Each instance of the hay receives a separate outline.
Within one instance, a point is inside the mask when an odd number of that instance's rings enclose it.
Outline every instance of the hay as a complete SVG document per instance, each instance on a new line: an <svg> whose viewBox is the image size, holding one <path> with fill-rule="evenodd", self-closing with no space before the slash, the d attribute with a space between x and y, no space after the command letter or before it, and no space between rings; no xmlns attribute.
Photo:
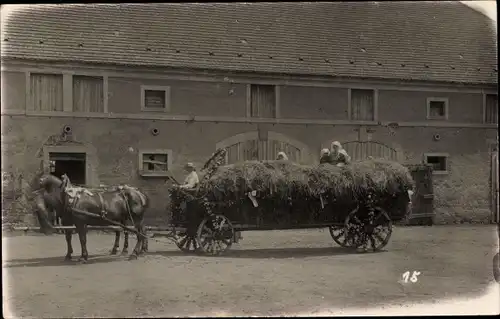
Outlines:
<svg viewBox="0 0 500 319"><path fill-rule="evenodd" d="M241 199L245 199L248 192L256 191L259 203L268 203L268 205L282 205L291 203L299 204L306 201L314 201L318 202L320 198L329 202L344 203L352 203L365 200L369 192L385 202L413 188L413 181L407 168L395 162L372 159L353 163L344 167L339 167L328 164L322 164L318 166L307 166L287 161L250 161L219 167L213 175L201 182L198 194L210 202L216 202L218 206L223 205L229 206L241 204ZM179 209L179 201L186 198L176 191L171 192L173 208ZM277 209L269 207L270 214Z"/></svg>
<svg viewBox="0 0 500 319"><path fill-rule="evenodd" d="M199 186L204 192L211 193L215 199L237 195L243 195L251 191L257 191L259 198L279 197L284 198L293 193L308 197L330 196L338 199L365 196L369 190L376 194L385 195L398 193L413 188L413 181L407 169L398 163L381 160L368 160L359 162L355 162L345 167L341 167L325 164L314 167L306 166L287 161L273 161L259 162L251 161L220 167L206 182Z"/></svg>

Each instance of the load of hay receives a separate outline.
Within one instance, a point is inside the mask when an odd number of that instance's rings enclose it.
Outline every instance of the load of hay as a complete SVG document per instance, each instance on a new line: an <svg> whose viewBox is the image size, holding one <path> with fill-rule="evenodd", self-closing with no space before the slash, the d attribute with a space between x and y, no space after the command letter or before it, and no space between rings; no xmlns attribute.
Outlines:
<svg viewBox="0 0 500 319"><path fill-rule="evenodd" d="M247 194L254 191L260 209L254 209L269 215L283 214L283 210L290 212L293 206L301 207L299 213L307 218L298 218L301 222L317 220L318 211L319 204L324 211L325 206L335 203L336 207L330 207L328 215L333 213L345 216L347 208L365 200L369 193L374 194L377 202L389 211L394 211L395 198L401 198L408 190L413 189L413 181L408 169L398 163L384 160L376 160L372 159L353 163L344 167L339 167L328 164L324 164L317 166L307 166L287 161L249 161L220 167L208 178L202 180L198 192L198 196L216 204L218 211L237 211L241 205L252 206ZM177 191L171 192L173 208L179 209L179 201L185 198ZM403 218L405 213L396 212L390 217L396 220ZM311 203L315 205L314 212L310 211ZM232 217L236 218L239 213L234 213Z"/></svg>

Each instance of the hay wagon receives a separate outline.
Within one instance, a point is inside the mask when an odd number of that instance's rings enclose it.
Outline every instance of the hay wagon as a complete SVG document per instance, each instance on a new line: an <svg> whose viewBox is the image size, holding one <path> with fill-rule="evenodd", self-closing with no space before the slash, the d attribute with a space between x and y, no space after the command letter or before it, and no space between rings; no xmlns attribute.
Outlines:
<svg viewBox="0 0 500 319"><path fill-rule="evenodd" d="M364 251L370 250L379 251L387 245L392 234L393 222L403 220L407 215L411 202L409 190L413 189L413 182L406 168L396 163L376 161L354 164L352 168L339 168L328 164L324 167L308 167L284 161L247 162L234 165L220 165L224 162L225 150L218 150L203 167L204 174L197 189L188 191L175 187L170 190L171 204L171 224L177 245L183 252L199 252L209 255L217 255L225 252L239 239L238 235L241 231L319 228L328 228L332 238L339 246Z"/></svg>
<svg viewBox="0 0 500 319"><path fill-rule="evenodd" d="M215 152L202 169L202 176L199 187L193 190L186 190L176 187L170 188L171 206L171 224L160 227L145 226L147 237L166 237L174 241L183 252L199 252L209 255L216 255L226 252L238 239L241 231L328 228L332 239L339 245L346 248L378 251L385 247L391 238L393 223L405 219L411 206L410 191L414 187L412 178L406 168L395 162L371 160L354 163L343 168L326 164L315 167L305 166L286 161L247 162L231 165L224 165L226 150L220 149ZM88 226L88 230L122 230L139 235L136 230L108 219L110 226ZM59 230L74 229L74 225L53 227ZM13 227L17 230L37 230L31 227ZM91 215L83 210L78 212Z"/></svg>

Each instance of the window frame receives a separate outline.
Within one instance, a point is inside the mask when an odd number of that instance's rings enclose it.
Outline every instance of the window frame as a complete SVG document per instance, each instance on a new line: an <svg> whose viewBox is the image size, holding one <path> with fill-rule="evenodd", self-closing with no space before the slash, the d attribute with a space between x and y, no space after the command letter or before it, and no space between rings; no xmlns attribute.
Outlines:
<svg viewBox="0 0 500 319"><path fill-rule="evenodd" d="M263 83L249 83L248 85L247 83L246 96L246 117L252 119L276 119L280 118L280 85ZM274 87L274 93L275 97L274 106L274 117L268 118L253 117L252 114L252 86L270 86Z"/></svg>
<svg viewBox="0 0 500 319"><path fill-rule="evenodd" d="M26 106L27 110L31 111L35 111L35 102L33 94L33 89L31 83L33 76L39 75L44 76L56 76L61 78L62 84L62 110L36 110L36 112L45 112L43 113L50 112L57 113L66 111L66 105L65 101L66 97L65 88L65 74L61 71L55 72L57 71L48 71L38 70L34 71L26 72L26 95L27 93ZM72 87L71 90L72 93Z"/></svg>
<svg viewBox="0 0 500 319"><path fill-rule="evenodd" d="M77 74L72 74L71 77L71 88L72 92L71 97L72 101L71 106L72 112L76 112L75 109L75 92L74 87L75 83L75 79L82 78L89 78L98 79L102 80L102 90L103 94L102 99L102 111L96 112L82 112L84 113L88 113L99 114L108 113L107 110L107 99L108 91L107 93L108 88L106 76L102 75Z"/></svg>
<svg viewBox="0 0 500 319"><path fill-rule="evenodd" d="M170 104L171 89L170 86L161 86L145 85L141 85L141 105L141 111L148 112L170 112L171 109ZM146 99L145 101L146 95L146 91L163 91L165 95L164 97L165 101L165 107L162 109L154 109L146 107Z"/></svg>
<svg viewBox="0 0 500 319"><path fill-rule="evenodd" d="M372 122L377 122L378 120L378 97L379 93L377 88L371 87L354 87L356 86L348 88L348 98L347 100L348 104L347 108L348 114L348 120L351 121ZM359 90L372 91L373 95L373 120L357 120L353 119L352 100L352 91L355 90Z"/></svg>
<svg viewBox="0 0 500 319"><path fill-rule="evenodd" d="M425 164L432 165L428 163L428 158L431 157L444 157L445 159L445 170L439 170L437 171L433 169L433 175L445 175L449 174L449 154L447 153L424 153L423 158L423 163Z"/></svg>
<svg viewBox="0 0 500 319"><path fill-rule="evenodd" d="M138 152L138 171L140 176L145 177L166 177L171 175L170 171L172 167L172 159L173 151L170 149L140 149ZM152 172L143 170L143 166L144 164L143 159L144 155L164 155L167 154L167 171L156 172Z"/></svg>
<svg viewBox="0 0 500 319"><path fill-rule="evenodd" d="M428 97L427 100L426 115L426 119L429 120L448 120L449 116L449 98L445 97ZM431 109L430 108L431 102L444 102L444 116L440 117L431 116Z"/></svg>
<svg viewBox="0 0 500 319"><path fill-rule="evenodd" d="M498 94L496 93L484 93L483 96L483 124L494 125L498 125L498 118L496 123L490 123L486 121L486 115L487 107L488 95L492 95L497 96L497 107L498 105Z"/></svg>

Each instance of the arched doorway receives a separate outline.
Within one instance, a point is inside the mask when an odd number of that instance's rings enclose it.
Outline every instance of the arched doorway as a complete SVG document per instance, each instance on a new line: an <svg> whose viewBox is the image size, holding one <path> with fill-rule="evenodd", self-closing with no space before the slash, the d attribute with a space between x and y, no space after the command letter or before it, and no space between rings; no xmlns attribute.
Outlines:
<svg viewBox="0 0 500 319"><path fill-rule="evenodd" d="M216 144L216 148L226 148L227 152L226 159L226 164L231 164L248 160L275 160L279 151L285 152L290 160L296 162L304 162L308 153L307 146L298 141L279 133L269 131L264 134L255 131L235 135Z"/></svg>

